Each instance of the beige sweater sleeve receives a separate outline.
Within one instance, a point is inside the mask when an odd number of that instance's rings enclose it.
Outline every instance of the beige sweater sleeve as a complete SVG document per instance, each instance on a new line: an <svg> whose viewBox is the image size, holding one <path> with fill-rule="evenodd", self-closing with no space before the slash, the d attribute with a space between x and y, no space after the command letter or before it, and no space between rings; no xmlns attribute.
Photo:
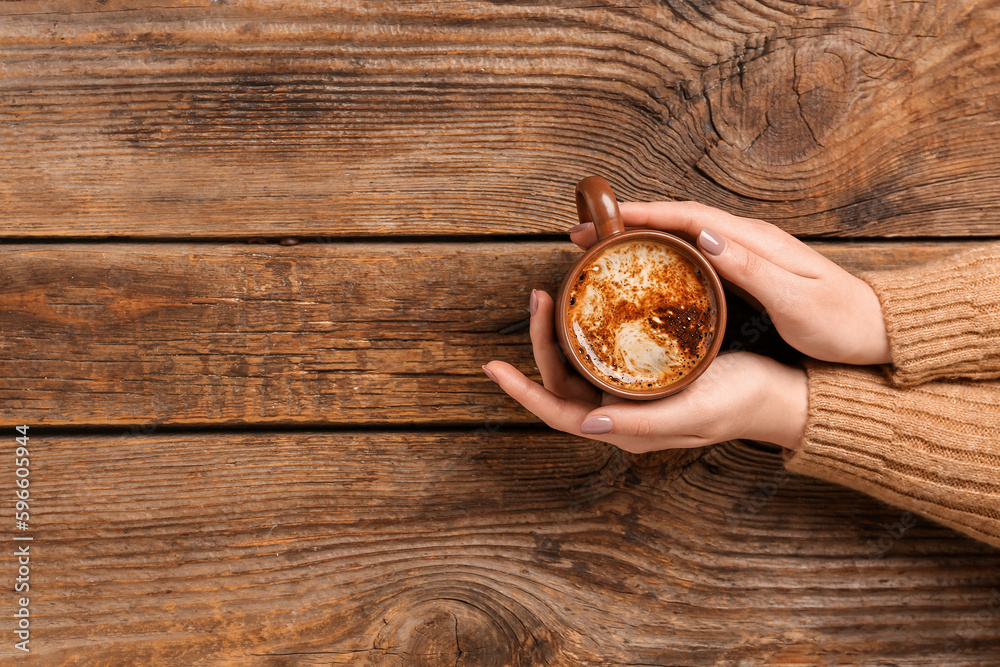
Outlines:
<svg viewBox="0 0 1000 667"><path fill-rule="evenodd" d="M806 367L809 378L809 415L801 449L790 454L785 464L789 470L854 488L891 504L910 510L1000 548L1000 381L939 381L908 388L895 387L877 368L844 366L813 362Z"/></svg>
<svg viewBox="0 0 1000 667"><path fill-rule="evenodd" d="M1000 303L1000 244L994 243L945 259L905 269L862 274L880 298L889 334L893 365L884 369L809 362L807 369L809 381L809 414L801 448L786 459L789 470L848 486L905 509L911 510L1000 548L1000 379Z"/></svg>
<svg viewBox="0 0 1000 667"><path fill-rule="evenodd" d="M944 259L899 270L864 273L860 277L873 287L882 305L890 341L892 360L889 376L895 385L910 386L940 378L990 379L1000 377L1000 243L994 243Z"/></svg>

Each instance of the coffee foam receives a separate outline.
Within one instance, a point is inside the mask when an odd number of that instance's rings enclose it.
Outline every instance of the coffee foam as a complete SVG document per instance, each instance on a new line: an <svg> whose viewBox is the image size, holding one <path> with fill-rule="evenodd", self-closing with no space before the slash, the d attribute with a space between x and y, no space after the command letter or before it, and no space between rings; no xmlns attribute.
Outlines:
<svg viewBox="0 0 1000 667"><path fill-rule="evenodd" d="M689 373L707 352L715 334L717 308L713 294L704 275L691 261L669 246L650 240L623 241L608 247L582 269L570 290L567 314L569 327L582 362L597 374L617 385L637 391L653 391L674 383Z"/></svg>

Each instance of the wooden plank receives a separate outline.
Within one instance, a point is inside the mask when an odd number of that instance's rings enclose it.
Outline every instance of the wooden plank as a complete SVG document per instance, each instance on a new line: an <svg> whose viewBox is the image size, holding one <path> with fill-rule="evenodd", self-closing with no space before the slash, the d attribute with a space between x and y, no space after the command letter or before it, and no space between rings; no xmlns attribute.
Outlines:
<svg viewBox="0 0 1000 667"><path fill-rule="evenodd" d="M735 444L634 457L606 445L552 433L485 432L395 433L379 432L53 436L31 430L31 492L30 547L31 655L16 654L8 632L0 657L20 656L25 664L369 664L554 665L857 664L967 664L989 660L1000 651L1000 564L993 549L839 487L782 472L779 454L767 448ZM16 570L10 547L0 557L4 573ZM5 521L1 533L10 546L13 526Z"/></svg>
<svg viewBox="0 0 1000 667"><path fill-rule="evenodd" d="M401 244L385 243L306 244L295 246L231 244L29 244L0 246L0 423L5 424L397 424L535 420L483 376L479 366L492 359L505 359L532 373L534 364L524 322L531 287L554 292L580 251L566 243ZM819 244L821 249L853 269L905 265L971 246L969 242L909 244L878 243Z"/></svg>
<svg viewBox="0 0 1000 667"><path fill-rule="evenodd" d="M881 3L745 2L699 7L642 1L593 3L379 2L325 3L297 0L264 7L204 0L165 0L144 8L119 0L73 1L27 0L0 5L0 235L8 237L199 237L554 233L573 223L572 184L589 173L604 173L624 200L694 199L774 222L801 235L870 236L997 235L1000 210L1000 106L1000 44L994 35L1000 16L995 2Z"/></svg>

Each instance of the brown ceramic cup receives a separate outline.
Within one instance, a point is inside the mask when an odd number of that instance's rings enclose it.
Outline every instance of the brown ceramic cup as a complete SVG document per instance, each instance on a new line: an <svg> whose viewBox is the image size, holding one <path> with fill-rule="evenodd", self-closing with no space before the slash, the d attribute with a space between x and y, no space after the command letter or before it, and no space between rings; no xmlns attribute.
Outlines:
<svg viewBox="0 0 1000 667"><path fill-rule="evenodd" d="M594 223L598 239L568 273L557 296L555 316L558 339L567 359L582 376L605 392L631 400L652 400L680 392L702 374L718 353L726 323L726 303L721 283L711 264L692 245L668 233L647 229L625 229L611 186L602 178L594 176L583 179L575 188L579 221Z"/></svg>

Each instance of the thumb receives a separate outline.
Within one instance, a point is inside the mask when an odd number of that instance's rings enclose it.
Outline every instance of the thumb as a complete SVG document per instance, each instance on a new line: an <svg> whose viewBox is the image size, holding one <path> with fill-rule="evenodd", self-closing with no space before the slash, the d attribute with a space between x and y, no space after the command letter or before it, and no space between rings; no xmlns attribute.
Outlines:
<svg viewBox="0 0 1000 667"><path fill-rule="evenodd" d="M776 294L788 293L796 276L734 241L727 239L713 229L705 228L699 233L697 244L719 275L750 294L767 308L773 300Z"/></svg>

